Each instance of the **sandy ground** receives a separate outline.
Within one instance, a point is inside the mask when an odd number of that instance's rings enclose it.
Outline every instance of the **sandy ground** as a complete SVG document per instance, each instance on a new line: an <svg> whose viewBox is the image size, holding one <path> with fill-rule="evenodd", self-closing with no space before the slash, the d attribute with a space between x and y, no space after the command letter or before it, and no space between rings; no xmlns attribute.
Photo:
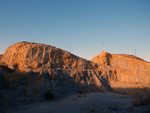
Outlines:
<svg viewBox="0 0 150 113"><path fill-rule="evenodd" d="M131 110L132 102L131 98L129 96L125 95L118 94L112 93L103 93L97 92L99 93L89 93L85 95L86 94L76 94L64 99L58 100L57 101L55 100L33 104L22 106L14 108L9 109L4 113L120 113L135 112L133 111L137 112L140 110Z"/></svg>

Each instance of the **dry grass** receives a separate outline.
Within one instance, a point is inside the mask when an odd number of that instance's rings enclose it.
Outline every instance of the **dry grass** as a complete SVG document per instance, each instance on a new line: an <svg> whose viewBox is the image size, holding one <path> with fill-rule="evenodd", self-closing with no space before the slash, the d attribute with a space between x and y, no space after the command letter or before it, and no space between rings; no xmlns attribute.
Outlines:
<svg viewBox="0 0 150 113"><path fill-rule="evenodd" d="M113 89L114 93L121 94L123 94L131 96L132 100L132 101L133 106L131 107L136 107L149 105L150 103L150 88L129 88L125 89L127 88L121 88L123 89L120 88L116 88L118 89Z"/></svg>
<svg viewBox="0 0 150 113"><path fill-rule="evenodd" d="M132 94L132 101L133 107L145 106L150 104L150 89L148 88L142 88L144 89L140 89L135 92L132 92L131 96Z"/></svg>

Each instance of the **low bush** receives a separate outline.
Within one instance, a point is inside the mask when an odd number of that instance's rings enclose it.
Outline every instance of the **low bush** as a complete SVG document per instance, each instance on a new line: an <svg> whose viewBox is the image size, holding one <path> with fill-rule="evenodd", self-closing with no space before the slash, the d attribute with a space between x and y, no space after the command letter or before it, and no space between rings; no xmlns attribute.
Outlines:
<svg viewBox="0 0 150 113"><path fill-rule="evenodd" d="M50 92L46 92L44 95L44 97L48 100L50 100L54 98L54 94Z"/></svg>
<svg viewBox="0 0 150 113"><path fill-rule="evenodd" d="M134 107L145 106L150 104L150 90L145 88L146 89L142 89L141 91L135 93L132 101Z"/></svg>
<svg viewBox="0 0 150 113"><path fill-rule="evenodd" d="M83 92L81 91L79 91L79 94L83 94Z"/></svg>
<svg viewBox="0 0 150 113"><path fill-rule="evenodd" d="M137 107L141 106L145 106L149 104L150 104L150 94L149 96L141 95L137 93L136 97L134 97L133 102L132 100L133 106Z"/></svg>

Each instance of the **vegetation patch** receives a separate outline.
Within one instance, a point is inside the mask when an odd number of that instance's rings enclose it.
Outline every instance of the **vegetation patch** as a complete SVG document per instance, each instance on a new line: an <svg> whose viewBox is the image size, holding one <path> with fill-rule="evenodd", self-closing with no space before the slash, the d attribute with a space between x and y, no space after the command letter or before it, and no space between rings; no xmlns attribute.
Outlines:
<svg viewBox="0 0 150 113"><path fill-rule="evenodd" d="M150 104L150 94L149 96L145 95L142 95L138 93L137 94L136 96L132 101L134 107L145 106Z"/></svg>
<svg viewBox="0 0 150 113"><path fill-rule="evenodd" d="M44 96L47 100L50 100L54 98L54 94L49 91L45 93Z"/></svg>
<svg viewBox="0 0 150 113"><path fill-rule="evenodd" d="M79 91L79 94L83 94L83 92L81 91Z"/></svg>
<svg viewBox="0 0 150 113"><path fill-rule="evenodd" d="M132 101L133 107L145 106L150 104L150 89L148 88L144 88L142 89L137 91L133 96L133 100Z"/></svg>

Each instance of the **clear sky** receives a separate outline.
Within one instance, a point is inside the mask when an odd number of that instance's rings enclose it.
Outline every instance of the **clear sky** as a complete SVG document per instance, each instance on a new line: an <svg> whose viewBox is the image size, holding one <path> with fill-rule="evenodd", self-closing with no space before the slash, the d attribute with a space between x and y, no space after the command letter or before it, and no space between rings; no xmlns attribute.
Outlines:
<svg viewBox="0 0 150 113"><path fill-rule="evenodd" d="M99 54L102 50L102 43L104 43L104 50L112 53L116 53L135 54L133 50L136 50L136 55L150 62L150 0L0 0L0 54L4 53L8 46L21 41L25 41L42 43L47 44L61 48L83 58L90 59Z"/></svg>

